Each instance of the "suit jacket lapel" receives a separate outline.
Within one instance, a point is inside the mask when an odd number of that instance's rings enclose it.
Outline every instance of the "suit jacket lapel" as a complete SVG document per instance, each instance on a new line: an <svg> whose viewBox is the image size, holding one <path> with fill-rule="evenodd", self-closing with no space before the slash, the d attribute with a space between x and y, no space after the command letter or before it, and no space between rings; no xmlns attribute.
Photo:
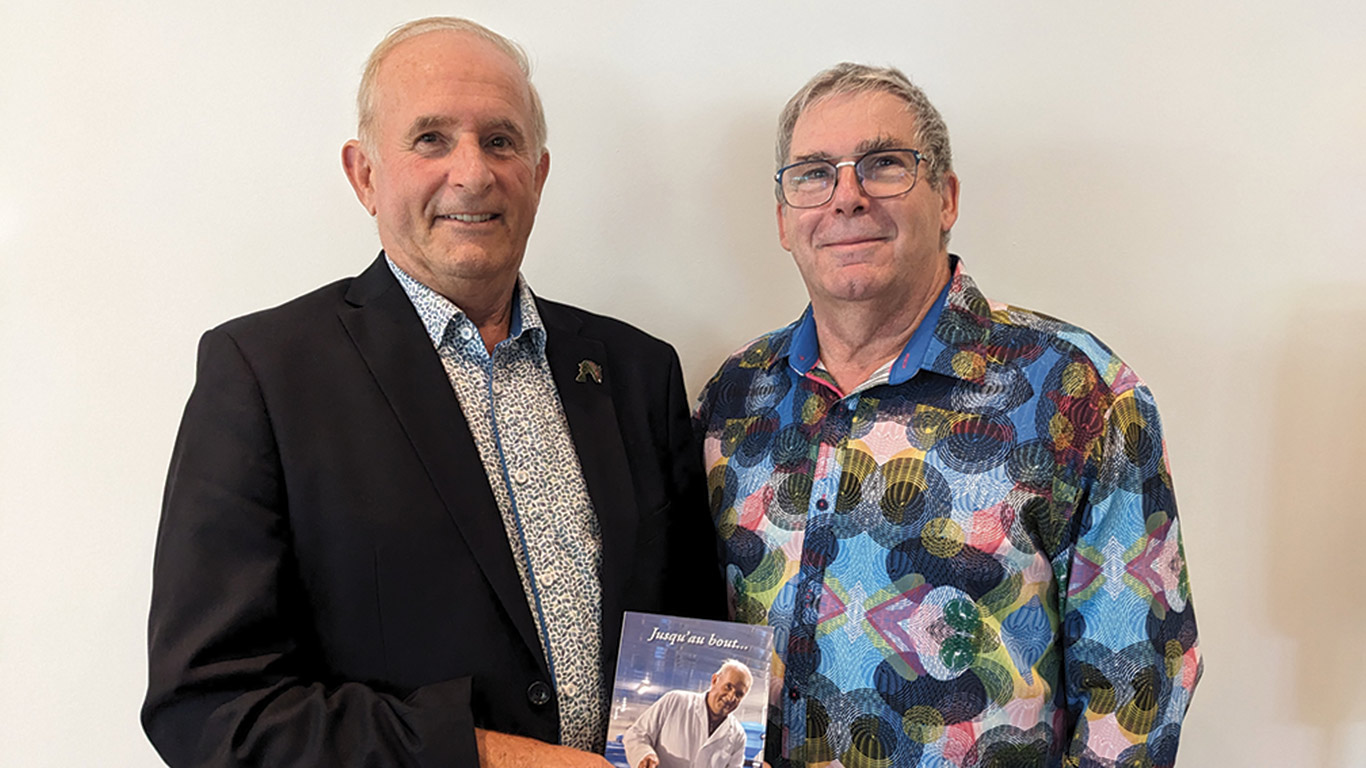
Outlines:
<svg viewBox="0 0 1366 768"><path fill-rule="evenodd" d="M600 526L602 545L601 587L602 591L604 647L615 654L625 584L633 559L632 548L639 518L630 470L612 398L613 374L607 349L602 341L582 335L580 319L571 312L537 298L537 308L547 329L547 358L567 419L586 483ZM579 375L583 360L599 366L601 383L594 381L591 374Z"/></svg>
<svg viewBox="0 0 1366 768"><path fill-rule="evenodd" d="M451 518L528 648L541 660L542 672L548 675L539 640L510 549L502 519L469 428L442 365L414 309L382 256L352 282L339 316L414 447Z"/></svg>

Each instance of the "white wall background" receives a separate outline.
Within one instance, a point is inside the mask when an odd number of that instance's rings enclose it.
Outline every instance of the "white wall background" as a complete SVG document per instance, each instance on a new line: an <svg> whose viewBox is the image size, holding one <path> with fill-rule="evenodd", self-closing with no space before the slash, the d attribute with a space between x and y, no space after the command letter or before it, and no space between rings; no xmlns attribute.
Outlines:
<svg viewBox="0 0 1366 768"><path fill-rule="evenodd" d="M814 71L844 58L899 65L924 85L949 120L964 191L954 245L988 295L1062 316L1099 333L1147 378L1162 405L1208 668L1186 724L1182 766L1366 767L1366 606L1359 563L1366 526L1359 476L1366 464L1366 5L1344 2L869 2L857 4L699 0L673 3L459 2L186 2L182 0L5 0L0 6L0 766L159 766L137 723L151 558L163 475L203 329L363 269L378 248L373 226L343 180L338 149L353 133L352 93L367 51L393 24L431 13L463 13L521 41L532 51L551 126L552 170L524 271L541 293L621 316L677 344L694 393L730 348L797 315L805 294L773 226L771 132L782 103Z"/></svg>

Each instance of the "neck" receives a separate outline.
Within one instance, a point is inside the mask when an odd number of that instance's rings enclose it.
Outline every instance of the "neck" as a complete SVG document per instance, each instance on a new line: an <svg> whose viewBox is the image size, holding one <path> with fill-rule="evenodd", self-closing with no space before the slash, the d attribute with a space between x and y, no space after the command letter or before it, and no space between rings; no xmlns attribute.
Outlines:
<svg viewBox="0 0 1366 768"><path fill-rule="evenodd" d="M463 277L455 274L439 273L427 268L421 263L398 254L396 250L385 248L386 254L397 266L414 279L446 298L461 310L478 329L490 355L497 344L507 338L510 332L513 298L518 281L517 265L487 276Z"/></svg>
<svg viewBox="0 0 1366 768"><path fill-rule="evenodd" d="M511 324L513 293L510 289L500 300L494 299L486 303L463 303L448 296L466 315L478 329L487 351L492 355L494 347L509 336Z"/></svg>
<svg viewBox="0 0 1366 768"><path fill-rule="evenodd" d="M870 375L894 358L901 352L932 307L950 276L946 269L937 271L932 279L914 284L911 294L894 297L891 303L878 300L838 302L822 301L813 296L812 309L815 322L821 362L826 371L834 378L841 392L848 393L868 379Z"/></svg>
<svg viewBox="0 0 1366 768"><path fill-rule="evenodd" d="M459 283L446 281L439 285L427 284L458 307L478 329L487 351L491 354L497 344L507 338L510 332L513 300L517 283L515 273L510 281L502 281L496 285L486 281Z"/></svg>

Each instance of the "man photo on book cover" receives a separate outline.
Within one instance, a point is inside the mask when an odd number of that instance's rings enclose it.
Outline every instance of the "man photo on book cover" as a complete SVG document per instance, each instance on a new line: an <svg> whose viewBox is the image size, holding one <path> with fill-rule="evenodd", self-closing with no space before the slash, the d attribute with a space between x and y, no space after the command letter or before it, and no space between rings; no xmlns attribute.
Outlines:
<svg viewBox="0 0 1366 768"><path fill-rule="evenodd" d="M675 690L665 693L638 717L622 738L628 764L633 768L739 768L743 765L746 740L744 728L734 714L752 685L753 677L748 667L736 659L727 659L712 676L710 686L706 692Z"/></svg>

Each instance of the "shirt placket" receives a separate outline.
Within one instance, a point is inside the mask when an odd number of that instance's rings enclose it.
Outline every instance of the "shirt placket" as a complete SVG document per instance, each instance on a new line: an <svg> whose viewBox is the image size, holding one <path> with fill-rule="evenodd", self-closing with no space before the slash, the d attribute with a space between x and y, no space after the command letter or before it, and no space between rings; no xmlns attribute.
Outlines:
<svg viewBox="0 0 1366 768"><path fill-rule="evenodd" d="M546 446L540 444L541 415L518 409L525 395L512 382L530 382L540 373L526 349L500 345L495 349L489 384L493 418L511 504L526 565L528 581L542 645L557 696L562 720L562 737L575 744L591 743L592 733L586 732L583 714L591 705L592 691L581 690L571 670L561 667L574 665L574 634L569 623L548 621L545 605L564 601L564 579L570 578L581 553L573 552L564 539L569 533L558 529L553 519L552 500L533 490L533 482L554 469L544 461Z"/></svg>
<svg viewBox="0 0 1366 768"><path fill-rule="evenodd" d="M487 382L494 434L510 505L527 574L537 626L552 681L556 680L555 643L550 623L546 621L541 591L552 587L556 574L547 566L542 548L534 545L542 536L542 522L534 496L528 489L537 474L535 464L537 452L525 437L526 419L517 417L511 396L515 389L511 384L519 376L516 350L511 348L514 340L506 340L496 346L487 363Z"/></svg>
<svg viewBox="0 0 1366 768"><path fill-rule="evenodd" d="M821 600L831 559L825 550L832 537L832 526L842 469L838 462L839 452L847 440L860 397L856 394L838 400L833 394L826 395L831 401L816 437L818 448L808 506L801 561L796 579L796 591L786 657L784 722L789 750L801 747L805 742L808 700L818 693L811 689L812 677L819 667L818 631Z"/></svg>

